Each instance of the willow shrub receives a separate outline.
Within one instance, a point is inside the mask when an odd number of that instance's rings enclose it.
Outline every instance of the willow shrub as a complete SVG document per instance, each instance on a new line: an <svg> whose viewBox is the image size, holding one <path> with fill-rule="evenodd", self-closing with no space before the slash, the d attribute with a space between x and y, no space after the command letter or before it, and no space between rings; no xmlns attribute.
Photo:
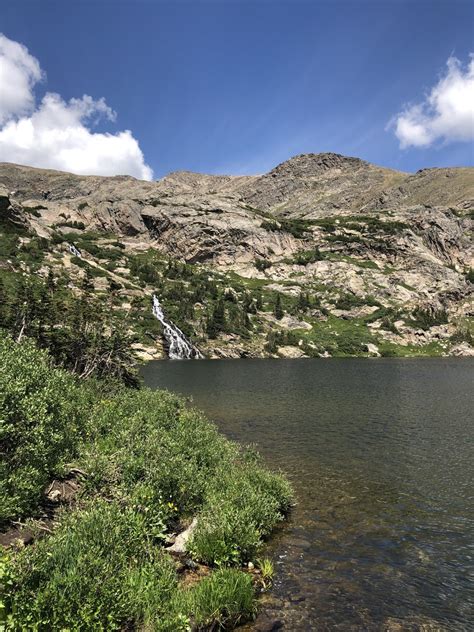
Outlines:
<svg viewBox="0 0 474 632"><path fill-rule="evenodd" d="M13 518L22 516L34 510L46 485L64 462L75 455L79 439L83 433L86 425L86 391L78 386L75 378L65 371L52 368L50 359L46 352L38 351L30 340L19 345L6 335L0 333L0 523Z"/></svg>
<svg viewBox="0 0 474 632"><path fill-rule="evenodd" d="M244 564L255 559L265 539L290 508L292 497L292 491L287 481L281 477L263 468L259 463L258 455L250 452L240 461L227 468L223 468L210 483L197 527L189 545L194 557L208 564L217 565Z"/></svg>

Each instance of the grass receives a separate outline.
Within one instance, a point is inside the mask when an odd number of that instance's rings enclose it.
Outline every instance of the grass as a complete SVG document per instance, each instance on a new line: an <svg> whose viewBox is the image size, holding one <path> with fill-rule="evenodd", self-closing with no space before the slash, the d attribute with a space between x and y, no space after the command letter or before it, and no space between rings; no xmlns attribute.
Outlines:
<svg viewBox="0 0 474 632"><path fill-rule="evenodd" d="M325 322L321 322L314 325L312 330L305 337L306 342L314 345L315 349L312 350L312 354L327 351L333 356L362 356L367 354L365 347L368 343L377 344L377 340L372 333L367 327L363 319L353 319L347 320L329 316Z"/></svg>
<svg viewBox="0 0 474 632"><path fill-rule="evenodd" d="M187 630L189 626L230 626L250 617L254 611L254 591L251 577L235 567L256 559L265 539L290 508L292 493L287 480L265 468L256 452L226 440L200 412L190 409L183 399L166 392L126 388L117 383L80 380L53 366L46 353L36 349L29 341L18 345L3 335L0 348L0 435L5 458L0 471L0 494L3 522L35 515L40 506L45 485L55 476L60 477L72 465L85 472L85 479L73 505L63 508L52 534L37 540L33 545L11 554L2 567L8 582L8 591L2 595L5 616L11 630L37 629L106 630L132 629ZM193 557L219 569L189 590L180 585L175 565L163 548L165 539L183 521L197 515L198 525L188 550Z"/></svg>
<svg viewBox="0 0 474 632"><path fill-rule="evenodd" d="M385 341L378 343L379 350L382 357L438 357L444 355L447 351L437 342L433 342L423 345L400 345Z"/></svg>
<svg viewBox="0 0 474 632"><path fill-rule="evenodd" d="M269 558L265 558L257 560L257 564L260 571L261 577L261 581L263 589L265 589L272 584L275 571L273 563Z"/></svg>
<svg viewBox="0 0 474 632"><path fill-rule="evenodd" d="M14 591L11 597L11 618L17 628L22 629L39 624L53 630L71 629L78 630L117 630L134 622L144 622L148 618L164 612L171 591L176 588L175 568L171 561L153 542L149 535L144 515L129 508L100 499L82 510L69 512L63 518L60 527L49 537L38 541L35 546L19 553L13 561L14 577Z"/></svg>
<svg viewBox="0 0 474 632"><path fill-rule="evenodd" d="M209 577L202 580L197 587L186 595L188 603L188 611L192 613L193 623L201 629L209 629L213 626L227 629L234 627L240 623L251 618L255 612L254 591L251 576L236 569L219 569Z"/></svg>

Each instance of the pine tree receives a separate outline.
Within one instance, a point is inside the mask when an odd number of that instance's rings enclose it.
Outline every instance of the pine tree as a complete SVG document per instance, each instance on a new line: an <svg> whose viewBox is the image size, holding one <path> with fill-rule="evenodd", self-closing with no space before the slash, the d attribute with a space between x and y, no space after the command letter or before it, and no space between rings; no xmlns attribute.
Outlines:
<svg viewBox="0 0 474 632"><path fill-rule="evenodd" d="M300 292L297 304L297 310L300 311L306 311L310 305L309 297L307 293Z"/></svg>
<svg viewBox="0 0 474 632"><path fill-rule="evenodd" d="M273 313L275 317L277 320L281 320L284 314L284 313L281 302L281 298L280 293L277 293L274 305Z"/></svg>
<svg viewBox="0 0 474 632"><path fill-rule="evenodd" d="M215 304L213 310L209 319L206 327L207 333L210 338L215 338L219 332L224 331L226 326L225 309L224 301L220 297Z"/></svg>

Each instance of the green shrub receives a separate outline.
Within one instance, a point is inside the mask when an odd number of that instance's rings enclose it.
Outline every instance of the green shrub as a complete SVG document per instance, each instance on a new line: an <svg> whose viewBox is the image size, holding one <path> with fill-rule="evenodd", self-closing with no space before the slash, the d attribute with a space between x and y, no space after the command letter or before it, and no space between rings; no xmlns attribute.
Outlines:
<svg viewBox="0 0 474 632"><path fill-rule="evenodd" d="M85 397L72 376L65 371L53 369L48 355L37 350L30 341L19 345L3 333L0 337L0 449L2 457L0 463L0 522L23 515L34 510L39 500L44 487L63 462L75 453L79 437L85 426L83 407Z"/></svg>
<svg viewBox="0 0 474 632"><path fill-rule="evenodd" d="M264 259L256 259L255 262L255 266L258 270L262 272L266 270L272 266L271 262Z"/></svg>
<svg viewBox="0 0 474 632"><path fill-rule="evenodd" d="M73 228L79 230L85 230L85 226L84 222L75 220L71 221L72 220L65 220L67 221L62 221L55 224L54 227L57 228L62 227L66 227Z"/></svg>
<svg viewBox="0 0 474 632"><path fill-rule="evenodd" d="M414 309L412 313L410 325L413 327L426 330L433 326L444 324L448 323L448 315L445 309L433 310L420 307Z"/></svg>
<svg viewBox="0 0 474 632"><path fill-rule="evenodd" d="M162 503L169 504L176 511L189 514L197 511L203 502L210 479L214 477L219 466L223 463L231 463L238 454L238 448L219 434L215 426L207 421L201 414L186 407L184 400L168 393L144 389L133 391L124 389L111 400L105 400L95 413L94 424L95 438L84 454L84 468L90 473L86 484L91 491L120 496L134 502L137 485L146 485L153 493L147 511Z"/></svg>
<svg viewBox="0 0 474 632"><path fill-rule="evenodd" d="M474 347L474 335L468 327L458 327L456 331L450 336L450 342L454 345L462 343L466 343Z"/></svg>
<svg viewBox="0 0 474 632"><path fill-rule="evenodd" d="M63 521L54 534L19 553L13 563L13 580L14 590L7 606L17 629L36 629L63 630L116 630L143 623L152 616L156 618L163 612L172 592L176 587L175 567L169 558L165 556L149 531L145 514L100 499L91 507L65 514Z"/></svg>
<svg viewBox="0 0 474 632"><path fill-rule="evenodd" d="M198 516L198 528L188 551L200 559L219 565L239 564L253 558L272 529L289 509L292 496L288 482L263 468L257 454L225 439L199 412L189 409L185 400L166 392L128 389L116 383L80 382L67 373L52 366L47 355L29 343L18 345L4 336L0 346L0 433L2 455L0 497L4 520L34 509L47 482L66 460L71 461L86 473L74 505L61 512L52 534L15 554L10 562L0 564L0 571L8 580L8 594L0 592L0 607L8 614L12 630L96 630L151 629L163 632L185 632L193 621L199 628L233 625L253 614L253 593L251 577L239 571L226 570L211 576L190 590L179 589L174 567L161 548L169 530L185 517Z"/></svg>
<svg viewBox="0 0 474 632"><path fill-rule="evenodd" d="M293 261L298 265L305 265L323 260L325 258L324 254L317 248L312 249L314 250L302 251L298 252L294 257ZM291 259L289 262L291 263Z"/></svg>
<svg viewBox="0 0 474 632"><path fill-rule="evenodd" d="M372 296L360 297L354 294L345 294L339 298L335 304L335 308L342 310L350 310L354 308L363 306L367 305L381 308L381 304L375 299Z"/></svg>
<svg viewBox="0 0 474 632"><path fill-rule="evenodd" d="M302 238L309 229L312 222L308 220L298 219L281 219L275 220L263 221L261 225L262 228L268 231L281 232L288 232L296 238Z"/></svg>
<svg viewBox="0 0 474 632"><path fill-rule="evenodd" d="M227 467L211 482L206 501L189 548L196 557L206 563L218 565L229 565L243 563L254 559L260 548L263 540L271 531L289 509L291 501L291 490L287 482L277 475L263 469L257 462L251 463L235 464L232 468Z"/></svg>

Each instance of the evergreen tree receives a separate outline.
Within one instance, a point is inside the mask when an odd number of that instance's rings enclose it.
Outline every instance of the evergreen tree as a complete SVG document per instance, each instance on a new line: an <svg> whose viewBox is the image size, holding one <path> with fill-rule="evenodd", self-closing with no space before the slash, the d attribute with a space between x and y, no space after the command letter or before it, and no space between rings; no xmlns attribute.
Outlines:
<svg viewBox="0 0 474 632"><path fill-rule="evenodd" d="M256 314L257 310L256 301L249 293L246 293L244 297L243 306L243 308L246 314L247 313Z"/></svg>
<svg viewBox="0 0 474 632"><path fill-rule="evenodd" d="M94 291L94 288L93 277L89 266L87 266L84 271L84 275L82 280L81 287L82 291L88 294Z"/></svg>
<svg viewBox="0 0 474 632"><path fill-rule="evenodd" d="M281 302L281 298L280 293L277 293L274 305L273 313L275 317L277 320L281 320L284 314L284 313Z"/></svg>
<svg viewBox="0 0 474 632"><path fill-rule="evenodd" d="M225 308L224 302L221 296L214 305L211 315L208 321L206 329L207 333L210 338L215 338L219 332L224 331L226 327Z"/></svg>
<svg viewBox="0 0 474 632"><path fill-rule="evenodd" d="M296 306L298 311L302 311L304 312L309 308L310 304L309 296L308 293L300 292L298 299L297 306Z"/></svg>

